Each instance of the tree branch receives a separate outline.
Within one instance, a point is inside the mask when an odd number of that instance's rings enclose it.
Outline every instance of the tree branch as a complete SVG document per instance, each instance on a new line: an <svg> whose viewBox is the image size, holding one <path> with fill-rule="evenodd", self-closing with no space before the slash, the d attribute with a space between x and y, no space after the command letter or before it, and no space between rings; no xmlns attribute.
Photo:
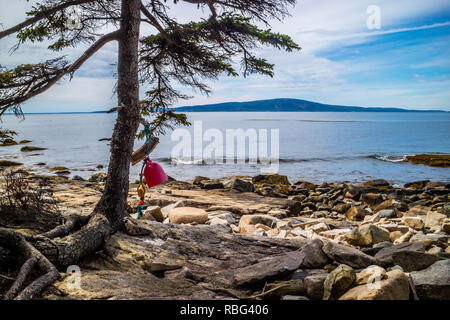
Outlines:
<svg viewBox="0 0 450 320"><path fill-rule="evenodd" d="M15 26L0 32L0 39L1 39L9 35L19 31L23 28L43 19L49 16L54 13L74 5L84 4L85 3L92 2L95 0L71 0L73 1L68 1L53 8L44 11L20 23Z"/></svg>
<svg viewBox="0 0 450 320"><path fill-rule="evenodd" d="M16 98L13 94L12 98L1 100L0 116L9 108L24 102L29 99L45 91L51 87L63 77L68 74L70 74L72 78L74 72L84 64L88 59L108 42L119 39L120 30L116 31L105 35L98 40L90 47L72 64L59 70L59 71L52 74L52 77L48 77L48 73L43 81L39 81L42 79L34 79L31 84L27 82L27 87L25 92L21 92ZM6 88L5 84L2 88ZM31 87L34 82L35 84Z"/></svg>

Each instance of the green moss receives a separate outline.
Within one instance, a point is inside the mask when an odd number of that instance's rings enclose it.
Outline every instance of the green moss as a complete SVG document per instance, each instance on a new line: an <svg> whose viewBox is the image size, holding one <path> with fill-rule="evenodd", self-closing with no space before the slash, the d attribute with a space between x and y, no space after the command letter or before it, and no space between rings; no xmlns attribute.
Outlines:
<svg viewBox="0 0 450 320"><path fill-rule="evenodd" d="M278 174L270 174L268 175L260 175L253 177L252 182L252 183L257 184L264 184L277 185L290 186L291 184L288 179L287 176Z"/></svg>
<svg viewBox="0 0 450 320"><path fill-rule="evenodd" d="M12 161L4 160L0 160L0 167L5 167L16 166L20 166L24 164L22 163Z"/></svg>
<svg viewBox="0 0 450 320"><path fill-rule="evenodd" d="M0 146L6 146L17 145L18 143L12 139L5 139L1 145L0 143Z"/></svg>
<svg viewBox="0 0 450 320"><path fill-rule="evenodd" d="M56 166L58 167L54 167L49 170L56 171L66 171L70 170L66 167L62 166Z"/></svg>
<svg viewBox="0 0 450 320"><path fill-rule="evenodd" d="M21 148L21 151L24 152L37 151L46 150L46 148L37 147L31 146L25 146Z"/></svg>
<svg viewBox="0 0 450 320"><path fill-rule="evenodd" d="M70 173L70 171L66 170L63 170L59 171L54 172L59 175L69 175Z"/></svg>
<svg viewBox="0 0 450 320"><path fill-rule="evenodd" d="M408 156L407 155L406 160L411 162L414 164L420 164L438 167L449 167L450 165L450 155L436 154L419 154L421 155Z"/></svg>

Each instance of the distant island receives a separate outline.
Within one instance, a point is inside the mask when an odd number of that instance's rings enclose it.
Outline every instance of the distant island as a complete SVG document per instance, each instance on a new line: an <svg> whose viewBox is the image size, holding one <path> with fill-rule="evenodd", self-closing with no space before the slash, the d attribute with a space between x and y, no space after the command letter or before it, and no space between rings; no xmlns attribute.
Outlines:
<svg viewBox="0 0 450 320"><path fill-rule="evenodd" d="M448 111L436 110L412 110L397 108L366 107L350 106L345 106L322 104L305 100L284 98L282 99L277 99L263 100L244 102L233 102L214 104L190 106L179 107L174 109L179 112L446 112Z"/></svg>
<svg viewBox="0 0 450 320"><path fill-rule="evenodd" d="M171 108L179 112L383 112L422 113L426 112L439 113L448 113L450 111L438 110L414 110L398 108L368 107L350 106L330 105L298 99L282 98L277 99L273 99L242 102L232 102L213 104L177 107ZM109 110L105 110L84 112L42 112L38 113L30 112L24 112L24 114L88 114L117 113L117 107ZM13 113L5 113L8 115L13 115Z"/></svg>

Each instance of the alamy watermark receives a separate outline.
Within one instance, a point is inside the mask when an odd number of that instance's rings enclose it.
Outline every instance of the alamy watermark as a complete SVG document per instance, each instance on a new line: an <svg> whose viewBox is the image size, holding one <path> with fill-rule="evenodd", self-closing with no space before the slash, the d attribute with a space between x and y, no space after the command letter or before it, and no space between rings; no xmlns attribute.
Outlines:
<svg viewBox="0 0 450 320"><path fill-rule="evenodd" d="M246 129L225 129L225 136L222 130L214 128L210 128L204 131L202 121L194 121L193 128L193 136L189 130L180 128L173 131L171 137L172 141L179 142L172 148L171 155L173 164L240 164L261 165L261 173L278 173L279 167L279 129L259 129L252 128Z"/></svg>
<svg viewBox="0 0 450 320"><path fill-rule="evenodd" d="M78 30L82 29L83 25L81 19L81 15L79 9L75 6L71 6L66 9L65 13L68 17L65 23L65 27L69 30Z"/></svg>
<svg viewBox="0 0 450 320"><path fill-rule="evenodd" d="M368 17L366 23L368 29L371 30L380 30L381 28L381 9L379 6L375 5L370 5L367 9L366 11L369 16Z"/></svg>
<svg viewBox="0 0 450 320"><path fill-rule="evenodd" d="M68 289L71 290L79 290L81 287L81 270L79 266L77 265L70 265L65 272L69 274L69 275L66 280L66 284Z"/></svg>
<svg viewBox="0 0 450 320"><path fill-rule="evenodd" d="M380 283L383 277L383 269L377 266L369 266L365 271L369 273L370 275L367 280L366 285L369 290L379 290L381 287L381 283Z"/></svg>

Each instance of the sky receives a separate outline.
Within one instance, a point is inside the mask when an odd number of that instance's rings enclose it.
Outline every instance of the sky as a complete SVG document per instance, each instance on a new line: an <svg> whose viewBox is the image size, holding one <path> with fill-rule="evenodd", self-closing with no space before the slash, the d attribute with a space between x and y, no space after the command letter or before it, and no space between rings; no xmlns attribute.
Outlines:
<svg viewBox="0 0 450 320"><path fill-rule="evenodd" d="M186 93L195 97L186 101L180 101L176 106L207 104L235 101L246 101L279 98L296 98L329 104L371 107L397 107L411 109L450 110L450 1L446 0L338 0L298 0L296 6L290 9L291 16L271 23L272 30L290 35L303 49L299 51L287 52L262 47L257 54L275 64L275 76L271 78L258 75L235 78L221 77L217 80L208 82L213 92L209 97L181 88ZM116 77L117 43L109 43L98 52L76 72L72 80L65 79L44 93L23 104L23 112L62 112L107 110L117 105L114 90ZM12 54L8 51L17 41L14 35L0 40L0 64L11 68L22 63L36 63L54 56L44 44L26 43ZM6 28L20 22L26 17L25 13L35 1L17 0L0 0L0 23ZM196 5L180 2L170 9L180 22L196 21L207 13L198 11ZM69 58L75 59L87 48L82 46L65 52ZM147 34L155 31L144 26L141 33ZM145 90L141 87L142 99Z"/></svg>

